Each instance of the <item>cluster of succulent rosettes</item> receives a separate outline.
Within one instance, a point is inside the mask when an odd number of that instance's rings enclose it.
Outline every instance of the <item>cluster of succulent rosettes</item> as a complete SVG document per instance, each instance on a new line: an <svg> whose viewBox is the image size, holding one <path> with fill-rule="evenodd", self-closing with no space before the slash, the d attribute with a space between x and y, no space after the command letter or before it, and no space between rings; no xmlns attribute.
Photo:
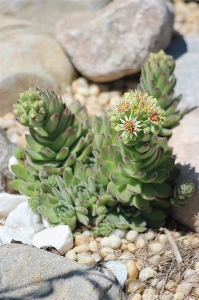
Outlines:
<svg viewBox="0 0 199 300"><path fill-rule="evenodd" d="M23 125L29 127L30 134L25 136L29 147L18 151L24 152L24 158L18 158L20 171L20 177L17 171L18 166L13 166L12 169L15 174L21 181L12 181L12 189L28 195L32 194L32 190L28 192L29 178L32 174L36 181L40 181L41 176L47 178L52 174L59 174L64 171L60 168L73 166L76 161L82 161L86 163L90 156L92 151L92 135L90 131L89 122L87 112L85 107L81 107L80 103L77 100L70 105L70 109L53 93L45 92L37 88L34 90L31 89L20 94L20 98L15 106L14 111L17 120ZM23 182L26 189L21 189ZM28 177L26 177L27 173L27 169L29 170Z"/></svg>
<svg viewBox="0 0 199 300"><path fill-rule="evenodd" d="M164 121L164 112L157 104L157 100L146 93L142 93L135 90L135 92L124 93L120 103L113 108L109 113L112 128L118 132L122 132L121 137L123 143L128 143L135 144L141 141L145 141L151 138L151 135L158 134L162 125Z"/></svg>
<svg viewBox="0 0 199 300"><path fill-rule="evenodd" d="M92 234L94 238L101 236L104 237L109 236L115 228L115 225L111 223L106 220L102 220L102 222L97 226L92 229Z"/></svg>
<svg viewBox="0 0 199 300"><path fill-rule="evenodd" d="M191 180L186 180L182 182L181 182L176 186L174 188L172 196L170 200L171 204L175 205L176 206L183 206L185 203L186 199L192 196L195 191L195 185L193 181Z"/></svg>
<svg viewBox="0 0 199 300"><path fill-rule="evenodd" d="M138 89L144 93L146 92L157 99L157 103L165 112L165 121L158 135L165 136L170 136L172 133L171 128L177 125L182 116L187 112L187 108L181 111L177 111L177 106L181 99L181 95L174 97L174 88L176 84L176 79L173 73L175 68L175 63L173 57L165 54L166 53L162 50L158 53L150 53L144 64L141 69L141 74L140 83Z"/></svg>
<svg viewBox="0 0 199 300"><path fill-rule="evenodd" d="M76 227L78 222L87 226L93 224L93 226L97 225L105 218L109 207L116 205L117 201L112 199L111 195L106 195L102 188L96 184L94 176L94 170L85 167L85 165L80 162L76 162L73 171L69 168L65 168L62 175L50 175L48 179L42 178L42 188L43 192L36 196L32 196L29 200L29 204L32 209L37 209L41 215L42 215L51 223L56 225L63 224L68 224L73 231Z"/></svg>

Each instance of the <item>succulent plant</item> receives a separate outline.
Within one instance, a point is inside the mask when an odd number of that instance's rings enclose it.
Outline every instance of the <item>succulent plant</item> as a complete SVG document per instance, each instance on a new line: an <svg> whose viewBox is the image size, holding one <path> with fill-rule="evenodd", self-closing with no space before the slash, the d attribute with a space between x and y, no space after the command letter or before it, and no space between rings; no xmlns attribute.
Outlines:
<svg viewBox="0 0 199 300"><path fill-rule="evenodd" d="M106 220L102 220L102 222L97 226L92 229L92 233L95 238L99 236L103 236L104 237L108 236L112 233L115 228L115 225L111 223Z"/></svg>
<svg viewBox="0 0 199 300"><path fill-rule="evenodd" d="M181 99L181 95L174 97L174 88L176 84L176 79L173 73L175 68L175 63L173 57L165 54L166 53L162 50L157 53L150 53L147 59L141 69L141 74L140 83L138 87L143 93L148 92L149 95L155 97L157 100L157 105L161 107L165 112L165 120L160 129L159 135L164 136L170 136L172 133L171 128L177 125L182 116L187 112L187 108L181 111L176 111L177 106Z"/></svg>
<svg viewBox="0 0 199 300"><path fill-rule="evenodd" d="M172 196L170 200L172 205L179 206L183 206L185 203L186 199L192 196L195 190L195 185L193 181L191 180L186 180L182 182L181 182L176 186L174 188Z"/></svg>
<svg viewBox="0 0 199 300"><path fill-rule="evenodd" d="M30 135L26 135L28 146L25 150L20 150L24 152L24 159L19 159L19 164L24 165L24 168L20 166L21 173L27 174L27 169L35 176L36 174L37 176L36 180L45 175L47 177L51 174L58 172L59 168L72 166L77 161L86 161L92 150L92 146L91 142L92 136L89 130L89 124L86 110L80 106L79 102L75 102L70 105L70 109L65 106L60 98L59 98L52 92L44 92L40 89L36 88L35 91L31 89L20 94L20 98L14 106L14 113L18 121L23 125L29 127ZM21 190L17 187L19 182L14 181L12 184L12 188L16 190ZM23 179L16 171L17 167L16 166L12 168L14 173L22 180Z"/></svg>
<svg viewBox="0 0 199 300"><path fill-rule="evenodd" d="M168 180L172 178L172 173L174 169L174 160L172 157L172 150L168 147L166 138L162 138L157 136L164 121L164 112L157 104L156 99L140 92L135 91L134 93L125 93L120 103L109 112L110 120L109 123L105 117L101 124L102 129L97 125L98 131L94 137L94 157L95 155L94 167L96 171L95 177L99 185L107 186L107 193L117 200L118 204L108 211L106 216L106 220L112 223L118 228L131 228L140 231L145 230L147 224L157 227L163 225L169 205L168 198L172 191L171 186ZM113 129L116 134L111 134Z"/></svg>

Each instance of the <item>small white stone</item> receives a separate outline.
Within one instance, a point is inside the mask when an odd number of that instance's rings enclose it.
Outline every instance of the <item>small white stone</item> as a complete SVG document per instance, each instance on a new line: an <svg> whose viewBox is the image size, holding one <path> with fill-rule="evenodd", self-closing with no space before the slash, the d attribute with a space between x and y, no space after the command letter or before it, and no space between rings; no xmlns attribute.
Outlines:
<svg viewBox="0 0 199 300"><path fill-rule="evenodd" d="M126 264L126 266L128 273L128 278L130 278L137 279L138 275L138 269L135 262L133 260L129 260Z"/></svg>
<svg viewBox="0 0 199 300"><path fill-rule="evenodd" d="M156 294L156 289L152 288L148 288L146 289L145 289L143 294L142 297L143 300L148 300L155 299L157 295Z"/></svg>
<svg viewBox="0 0 199 300"><path fill-rule="evenodd" d="M107 105L109 103L110 97L109 93L107 92L101 92L98 96L98 103L103 106Z"/></svg>
<svg viewBox="0 0 199 300"><path fill-rule="evenodd" d="M120 247L120 248L123 252L124 250L128 249L127 244L123 244L123 242Z"/></svg>
<svg viewBox="0 0 199 300"><path fill-rule="evenodd" d="M188 278L190 276L195 274L195 270L191 269L186 269L184 273L184 277L185 281L187 277Z"/></svg>
<svg viewBox="0 0 199 300"><path fill-rule="evenodd" d="M99 249L98 242L94 241L91 241L89 244L89 250L93 252L98 252Z"/></svg>
<svg viewBox="0 0 199 300"><path fill-rule="evenodd" d="M185 296L187 296L193 287L192 283L186 282L182 282L181 285L182 292L183 292Z"/></svg>
<svg viewBox="0 0 199 300"><path fill-rule="evenodd" d="M109 261L104 264L114 273L114 274L118 280L122 289L124 286L124 284L127 278L127 271L126 267L122 264L118 262L114 261ZM100 271L105 274L109 276L110 276L106 270L105 268L100 268Z"/></svg>
<svg viewBox="0 0 199 300"><path fill-rule="evenodd" d="M168 240L168 238L166 234L160 234L158 238L159 242L164 245L167 244Z"/></svg>
<svg viewBox="0 0 199 300"><path fill-rule="evenodd" d="M136 251L136 247L133 243L129 243L127 246L128 250L132 253L134 253Z"/></svg>
<svg viewBox="0 0 199 300"><path fill-rule="evenodd" d="M184 300L184 298L185 296L183 292L178 292L174 294L174 300Z"/></svg>
<svg viewBox="0 0 199 300"><path fill-rule="evenodd" d="M77 261L81 260L82 259L86 256L89 256L89 253L87 252L80 252L82 253L78 253L77 256Z"/></svg>
<svg viewBox="0 0 199 300"><path fill-rule="evenodd" d="M12 170L11 167L13 165L19 164L18 161L15 156L11 156L8 162L8 168L10 173L15 176L15 175Z"/></svg>
<svg viewBox="0 0 199 300"><path fill-rule="evenodd" d="M112 254L114 253L113 249L109 247L105 247L101 249L100 254L102 257L106 257L107 255Z"/></svg>
<svg viewBox="0 0 199 300"><path fill-rule="evenodd" d="M67 251L65 255L65 257L74 261L78 260L77 259L77 256L74 250L72 249L68 251Z"/></svg>
<svg viewBox="0 0 199 300"><path fill-rule="evenodd" d="M181 237L181 234L178 232L173 231L172 234L172 235L174 239L179 239L177 238Z"/></svg>
<svg viewBox="0 0 199 300"><path fill-rule="evenodd" d="M87 245L79 245L81 246L77 246L73 248L76 253L86 252L89 251L89 246Z"/></svg>
<svg viewBox="0 0 199 300"><path fill-rule="evenodd" d="M199 261L197 261L195 265L195 271L198 272L199 272Z"/></svg>
<svg viewBox="0 0 199 300"><path fill-rule="evenodd" d="M108 254L104 259L104 261L115 261L116 260L116 256L113 254Z"/></svg>
<svg viewBox="0 0 199 300"><path fill-rule="evenodd" d="M134 300L141 300L142 298L141 294L137 293L133 296L134 297L130 299Z"/></svg>
<svg viewBox="0 0 199 300"><path fill-rule="evenodd" d="M90 255L95 261L96 262L101 260L101 255L100 257L99 253L94 253Z"/></svg>
<svg viewBox="0 0 199 300"><path fill-rule="evenodd" d="M86 230L82 232L82 234L87 236L90 237L91 235L91 231L87 230Z"/></svg>
<svg viewBox="0 0 199 300"><path fill-rule="evenodd" d="M173 298L173 293L171 292L166 291L162 296L162 300L172 300Z"/></svg>
<svg viewBox="0 0 199 300"><path fill-rule="evenodd" d="M98 96L100 92L100 88L95 84L91 84L89 87L89 95L94 96Z"/></svg>
<svg viewBox="0 0 199 300"><path fill-rule="evenodd" d="M19 204L25 201L27 202L29 198L28 196L20 195L11 194L7 193L0 193L0 217L7 217L9 213L15 209Z"/></svg>
<svg viewBox="0 0 199 300"><path fill-rule="evenodd" d="M138 234L138 232L133 230L130 230L126 235L126 240L130 241L131 242L132 242L137 238Z"/></svg>
<svg viewBox="0 0 199 300"><path fill-rule="evenodd" d="M161 280L157 283L156 287L158 290L163 289L161 288L165 285L166 281L167 280L163 279Z"/></svg>
<svg viewBox="0 0 199 300"><path fill-rule="evenodd" d="M155 237L155 233L152 231L150 231L146 233L145 234L144 236L147 241L153 240Z"/></svg>
<svg viewBox="0 0 199 300"><path fill-rule="evenodd" d="M76 90L76 94L79 94L85 97L89 95L89 91L87 86L78 86Z"/></svg>
<svg viewBox="0 0 199 300"><path fill-rule="evenodd" d="M163 244L159 243L152 243L148 245L148 248L151 252L155 254L160 252L164 250L164 248Z"/></svg>
<svg viewBox="0 0 199 300"><path fill-rule="evenodd" d="M141 285L141 281L137 279L130 278L126 280L126 283L127 289L129 293L133 293L137 290L138 290Z"/></svg>
<svg viewBox="0 0 199 300"><path fill-rule="evenodd" d="M79 236L78 234L75 238L75 243L74 241L75 246L88 245L89 243L89 237L85 235L81 234Z"/></svg>
<svg viewBox="0 0 199 300"><path fill-rule="evenodd" d="M77 100L82 104L80 105L85 105L86 101L85 97L83 95L75 93L77 94L74 95L74 99Z"/></svg>
<svg viewBox="0 0 199 300"><path fill-rule="evenodd" d="M121 240L118 236L111 234L109 238L110 242L110 247L115 250L120 248L121 242Z"/></svg>
<svg viewBox="0 0 199 300"><path fill-rule="evenodd" d="M128 241L127 240L123 238L122 240L121 238L121 242L124 244L128 244L130 242Z"/></svg>
<svg viewBox="0 0 199 300"><path fill-rule="evenodd" d="M32 243L30 239L25 237L21 236L15 232L15 231L10 228L6 226L0 226L0 245L3 244L10 244L11 242L11 240L20 241L24 244L27 244L32 245Z"/></svg>
<svg viewBox="0 0 199 300"><path fill-rule="evenodd" d="M33 246L40 248L44 246L52 246L54 247L63 255L69 250L73 247L73 236L70 227L67 225L61 225L54 227L45 229L34 235L32 242Z"/></svg>
<svg viewBox="0 0 199 300"><path fill-rule="evenodd" d="M136 243L136 247L138 248L142 248L145 247L146 243L146 242L143 238L139 238Z"/></svg>
<svg viewBox="0 0 199 300"><path fill-rule="evenodd" d="M159 279L155 278L151 280L150 284L152 287L156 287L156 286L158 282L158 280Z"/></svg>
<svg viewBox="0 0 199 300"><path fill-rule="evenodd" d="M10 136L9 140L11 140L9 141L15 144L17 144L19 140L20 136L16 133L14 133Z"/></svg>
<svg viewBox="0 0 199 300"><path fill-rule="evenodd" d="M128 230L119 229L115 229L112 233L112 235L116 235L117 236L121 239L124 239L126 235L127 231Z"/></svg>
<svg viewBox="0 0 199 300"><path fill-rule="evenodd" d="M88 256L83 257L82 259L78 260L79 263L86 264L91 264L95 262L95 261L92 257Z"/></svg>
<svg viewBox="0 0 199 300"><path fill-rule="evenodd" d="M11 228L17 233L22 236L24 236L28 238L32 238L36 233L44 229L43 223L42 222L41 215L37 212L32 210L29 206L28 201L23 201L25 202L20 203L14 210L10 212L6 220L5 225Z"/></svg>
<svg viewBox="0 0 199 300"><path fill-rule="evenodd" d="M139 279L143 281L149 278L155 277L154 276L158 273L155 271L150 267L145 267L147 268L142 269L139 274Z"/></svg>
<svg viewBox="0 0 199 300"><path fill-rule="evenodd" d="M110 241L109 237L103 237L100 242L100 245L103 247L110 247Z"/></svg>
<svg viewBox="0 0 199 300"><path fill-rule="evenodd" d="M127 254L124 254L120 256L119 259L122 260L127 260L131 259L131 255Z"/></svg>

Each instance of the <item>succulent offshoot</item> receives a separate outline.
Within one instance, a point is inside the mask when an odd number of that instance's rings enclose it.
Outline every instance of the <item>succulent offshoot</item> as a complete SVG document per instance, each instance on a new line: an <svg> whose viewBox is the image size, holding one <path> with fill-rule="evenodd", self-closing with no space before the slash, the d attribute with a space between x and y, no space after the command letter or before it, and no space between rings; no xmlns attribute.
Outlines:
<svg viewBox="0 0 199 300"><path fill-rule="evenodd" d="M186 180L180 183L174 188L172 197L171 198L171 203L176 206L183 206L185 203L186 199L192 196L195 191L195 185L193 181L191 180Z"/></svg>

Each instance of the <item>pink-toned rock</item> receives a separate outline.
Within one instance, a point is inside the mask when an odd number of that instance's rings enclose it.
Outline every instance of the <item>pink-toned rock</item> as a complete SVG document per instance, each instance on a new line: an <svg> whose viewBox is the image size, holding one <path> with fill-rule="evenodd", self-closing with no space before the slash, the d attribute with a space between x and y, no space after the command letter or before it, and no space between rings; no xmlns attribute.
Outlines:
<svg viewBox="0 0 199 300"><path fill-rule="evenodd" d="M173 135L169 141L169 145L173 148L173 152L176 157L176 161L177 165L180 170L180 174L177 182L184 181L182 180L187 179L194 180L196 189L192 197L188 198L185 205L182 207L172 207L171 211L171 215L178 221L189 228L198 232L199 232L199 108L192 111L184 116L180 123L180 125L173 129Z"/></svg>
<svg viewBox="0 0 199 300"><path fill-rule="evenodd" d="M115 80L127 75L137 72L148 55L150 51L156 51L166 48L170 42L173 30L173 22L174 16L173 7L170 1L160 0L128 0L124 1L116 0L99 10L94 12L82 12L73 14L58 22L56 31L58 39L69 56L77 70L81 72L86 77L97 82L103 82Z"/></svg>

